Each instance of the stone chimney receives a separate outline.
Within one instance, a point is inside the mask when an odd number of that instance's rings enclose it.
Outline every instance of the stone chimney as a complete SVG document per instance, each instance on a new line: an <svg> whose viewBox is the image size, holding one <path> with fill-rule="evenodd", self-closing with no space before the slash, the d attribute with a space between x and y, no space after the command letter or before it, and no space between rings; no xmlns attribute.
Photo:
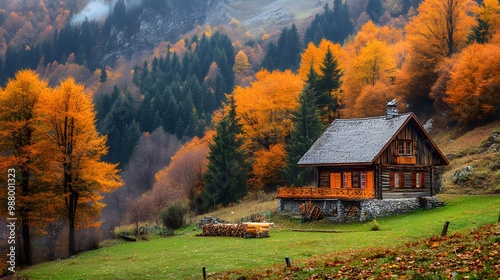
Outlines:
<svg viewBox="0 0 500 280"><path fill-rule="evenodd" d="M392 119L393 117L398 115L397 103L396 99L393 99L393 100L386 103L386 120Z"/></svg>

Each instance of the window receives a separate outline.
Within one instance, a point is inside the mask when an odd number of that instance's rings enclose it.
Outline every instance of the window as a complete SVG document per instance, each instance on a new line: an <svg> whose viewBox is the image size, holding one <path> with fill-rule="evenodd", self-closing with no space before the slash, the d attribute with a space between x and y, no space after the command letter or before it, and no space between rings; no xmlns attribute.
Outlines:
<svg viewBox="0 0 500 280"><path fill-rule="evenodd" d="M358 172L353 172L330 173L330 188L352 188L373 189L375 182L374 177L374 171L368 171Z"/></svg>
<svg viewBox="0 0 500 280"><path fill-rule="evenodd" d="M390 187L397 188L404 188L405 186L405 173L401 172L391 172L390 177Z"/></svg>
<svg viewBox="0 0 500 280"><path fill-rule="evenodd" d="M413 189L418 188L425 188L425 183L426 173L418 172L409 173L403 172L391 172L390 177L390 186L393 188L409 188Z"/></svg>
<svg viewBox="0 0 500 280"><path fill-rule="evenodd" d="M366 172L361 172L360 175L360 187L362 188L366 188Z"/></svg>
<svg viewBox="0 0 500 280"><path fill-rule="evenodd" d="M412 141L399 141L397 142L398 146L398 155L413 155L413 145Z"/></svg>
<svg viewBox="0 0 500 280"><path fill-rule="evenodd" d="M352 172L352 188L360 188L360 172Z"/></svg>

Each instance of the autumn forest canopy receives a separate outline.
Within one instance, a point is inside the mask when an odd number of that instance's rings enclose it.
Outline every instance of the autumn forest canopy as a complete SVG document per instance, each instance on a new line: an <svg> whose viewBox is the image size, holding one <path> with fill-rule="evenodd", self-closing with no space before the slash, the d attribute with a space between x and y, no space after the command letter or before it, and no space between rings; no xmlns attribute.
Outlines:
<svg viewBox="0 0 500 280"><path fill-rule="evenodd" d="M56 257L62 235L69 255L90 247L99 230L104 238L116 225L156 220L163 208L174 203L182 203L193 213L201 213L236 202L251 192L272 192L281 185L306 186L315 178L312 170L297 168L296 163L332 121L338 118L384 116L387 101L397 98L400 112L413 111L422 119L444 127L457 124L470 127L497 120L500 115L500 6L498 0L329 0L316 14L277 30L265 30L253 35L236 17L217 25L195 20L189 30L170 32L164 37L144 34L145 22L155 11L168 13L171 18L177 16L170 1L113 1L102 16L75 21L73 16L86 7L87 1L19 1L0 2L0 165L4 169L15 166L20 186L19 200L23 245L23 260L25 264ZM31 241L40 237L49 254L33 256ZM157 42L159 38L174 37Z"/></svg>

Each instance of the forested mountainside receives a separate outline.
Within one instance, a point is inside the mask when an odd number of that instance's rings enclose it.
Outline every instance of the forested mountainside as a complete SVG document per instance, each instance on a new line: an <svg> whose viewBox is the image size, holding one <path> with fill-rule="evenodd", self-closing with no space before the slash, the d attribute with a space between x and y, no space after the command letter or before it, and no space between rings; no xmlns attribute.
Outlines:
<svg viewBox="0 0 500 280"><path fill-rule="evenodd" d="M400 111L414 111L432 133L452 127L466 129L498 120L500 104L500 8L498 0L362 0L304 1L280 0L269 1L131 0L101 1L2 1L0 8L0 92L3 109L16 95L17 83L23 81L43 86L43 92L57 91L68 83L72 89L85 91L92 98L96 119L96 129L107 147L100 150L101 160L115 164L125 185L104 198L107 207L103 209L104 231L119 223L155 220L163 206L181 200L194 212L203 212L242 198L249 191L274 191L278 185L303 186L311 181L311 170L297 169L296 163L327 125L336 118L383 116L387 100L397 99ZM52 221L53 230L47 243L53 247L65 224ZM37 227L47 226L48 221L34 217ZM8 127L9 115L3 115L0 124ZM79 224L81 229L96 227L98 223ZM9 146L1 144L2 153L11 153ZM29 68L35 72L18 71ZM93 196L98 202L100 193Z"/></svg>

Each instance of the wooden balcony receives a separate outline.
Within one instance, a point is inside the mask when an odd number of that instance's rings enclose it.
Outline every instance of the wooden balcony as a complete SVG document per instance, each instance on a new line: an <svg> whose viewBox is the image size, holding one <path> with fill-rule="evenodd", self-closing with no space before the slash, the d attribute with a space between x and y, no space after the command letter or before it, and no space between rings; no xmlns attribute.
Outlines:
<svg viewBox="0 0 500 280"><path fill-rule="evenodd" d="M373 189L343 188L315 188L279 187L277 197L280 198L312 199L375 199L375 192Z"/></svg>

